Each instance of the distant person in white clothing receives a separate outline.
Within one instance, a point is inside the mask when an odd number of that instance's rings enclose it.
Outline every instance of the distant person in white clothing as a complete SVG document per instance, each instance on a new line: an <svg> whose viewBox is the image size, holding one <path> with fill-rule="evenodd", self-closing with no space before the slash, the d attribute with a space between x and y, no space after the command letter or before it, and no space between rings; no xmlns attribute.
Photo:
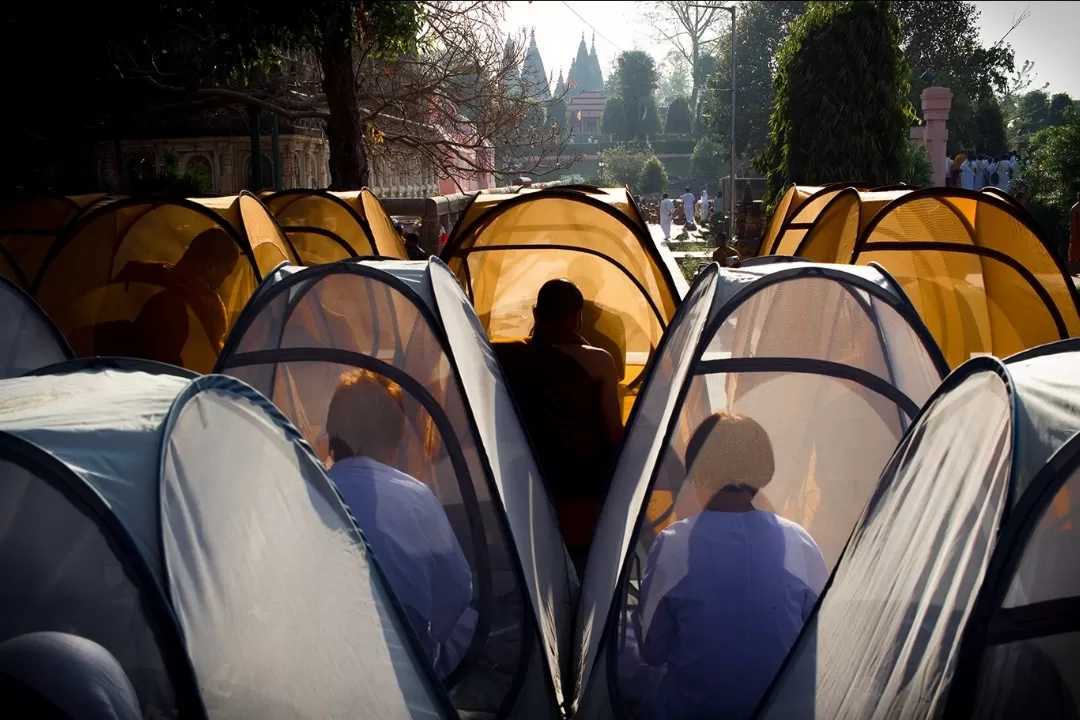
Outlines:
<svg viewBox="0 0 1080 720"><path fill-rule="evenodd" d="M700 205L700 216L702 221L705 222L709 216L710 206L710 199L706 188L702 190Z"/></svg>
<svg viewBox="0 0 1080 720"><path fill-rule="evenodd" d="M975 190L975 160L970 153L965 158L960 167L960 183L962 188L968 190Z"/></svg>
<svg viewBox="0 0 1080 720"><path fill-rule="evenodd" d="M669 241L671 234L671 225L674 212L674 206L673 202L665 192L659 208L659 218L665 241Z"/></svg>
<svg viewBox="0 0 1080 720"><path fill-rule="evenodd" d="M688 478L705 510L669 526L653 542L642 578L641 601L631 620L643 662L663 669L662 677L645 694L641 708L648 720L689 720L693 718L749 718L789 651L828 579L824 558L808 533L795 523L754 507L755 494L772 480L775 460L768 435L757 422L747 417L719 413L708 418L693 434L687 449Z"/></svg>
<svg viewBox="0 0 1080 720"><path fill-rule="evenodd" d="M355 370L343 375L331 401L326 426L333 465L328 472L368 542L379 565L439 676L446 677L459 663L472 638L477 613L469 607L472 600L472 573L440 502L426 485L391 466L403 437L406 422L399 385L367 370Z"/></svg>
<svg viewBox="0 0 1080 720"><path fill-rule="evenodd" d="M695 228L695 210L696 198L688 185L682 198L685 220L685 227L687 230Z"/></svg>

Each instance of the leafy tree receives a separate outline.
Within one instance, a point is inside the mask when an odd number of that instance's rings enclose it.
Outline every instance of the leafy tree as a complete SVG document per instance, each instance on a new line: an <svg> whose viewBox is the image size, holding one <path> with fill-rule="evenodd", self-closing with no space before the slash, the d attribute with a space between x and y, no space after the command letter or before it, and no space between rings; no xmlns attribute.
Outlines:
<svg viewBox="0 0 1080 720"><path fill-rule="evenodd" d="M1049 126L1051 117L1050 108L1050 96L1043 90L1035 90L1022 96L1017 103L1017 116L1023 130L1027 133L1034 133Z"/></svg>
<svg viewBox="0 0 1080 720"><path fill-rule="evenodd" d="M1062 124L1040 130L1032 136L1024 157L1024 170L1020 182L1020 192L1027 197L1030 211L1040 223L1050 242L1059 249L1067 246L1069 235L1069 211L1080 191L1080 113L1073 107L1062 110Z"/></svg>
<svg viewBox="0 0 1080 720"><path fill-rule="evenodd" d="M601 152L601 158L604 163L604 180L612 186L635 186L646 160L646 155L641 149L624 145L618 145Z"/></svg>
<svg viewBox="0 0 1080 720"><path fill-rule="evenodd" d="M804 11L806 3L802 1L776 0L772 1L753 0L741 3L738 14L736 38L736 153L754 155L766 146L769 121L774 99L773 78L775 69L774 56L788 35L788 25ZM702 122L714 138L721 138L727 146L731 125L730 30L721 31L712 61L716 66L708 81L708 89L702 101Z"/></svg>
<svg viewBox="0 0 1080 720"><path fill-rule="evenodd" d="M691 155L690 164L691 185L702 185L717 188L721 177L728 174L729 168L727 157L727 152L721 144L707 137L697 141Z"/></svg>
<svg viewBox="0 0 1080 720"><path fill-rule="evenodd" d="M569 137L571 125L568 119L568 111L566 103L564 99L560 97L551 101L547 111L547 121L552 127L554 132L560 137Z"/></svg>
<svg viewBox="0 0 1080 720"><path fill-rule="evenodd" d="M683 56L676 50L671 50L665 57L659 70L660 77L656 94L659 107L669 106L677 97L687 97L691 89L691 68Z"/></svg>
<svg viewBox="0 0 1080 720"><path fill-rule="evenodd" d="M913 187L929 187L934 184L933 173L933 162L925 147L909 140L907 146L903 168L904 172L903 182Z"/></svg>
<svg viewBox="0 0 1080 720"><path fill-rule="evenodd" d="M976 109L975 118L978 135L978 139L975 147L980 153L984 152L994 156L1000 156L1008 150L1008 144L1003 114L999 103L995 97L987 96L980 101Z"/></svg>
<svg viewBox="0 0 1080 720"><path fill-rule="evenodd" d="M1073 107L1074 103L1071 97L1066 93L1059 93L1054 95L1050 98L1049 111L1049 121L1051 125L1058 125L1064 122L1064 111L1068 108Z"/></svg>
<svg viewBox="0 0 1080 720"><path fill-rule="evenodd" d="M173 197L192 197L208 193L211 187L211 180L204 168L198 167L192 168L185 172L181 172L179 158L176 152L170 150L165 153L163 170L158 173L151 173L145 177L134 178L131 185L132 192L141 195L159 195Z"/></svg>
<svg viewBox="0 0 1080 720"><path fill-rule="evenodd" d="M641 130L646 136L660 134L663 130L663 126L659 116L655 101L650 99L645 104L645 115L642 122Z"/></svg>
<svg viewBox="0 0 1080 720"><path fill-rule="evenodd" d="M707 76L699 72L701 60L715 43L720 28L729 14L721 7L691 0L662 0L654 3L649 16L650 23L657 35L657 39L671 44L693 71L689 102L692 111L696 112L701 89Z"/></svg>
<svg viewBox="0 0 1080 720"><path fill-rule="evenodd" d="M621 99L617 97L610 97L606 100L601 121L601 133L611 135L617 141L623 141L627 139L627 134L626 113Z"/></svg>
<svg viewBox="0 0 1080 720"><path fill-rule="evenodd" d="M645 51L636 50L624 52L618 56L618 66L620 78L620 96L625 112L627 137L631 139L643 139L647 133L646 124L649 103L654 103L654 95L658 78L653 57Z"/></svg>
<svg viewBox="0 0 1080 720"><path fill-rule="evenodd" d="M666 120L665 132L668 134L689 134L691 131L691 119L689 106L686 97L677 97L670 105Z"/></svg>
<svg viewBox="0 0 1080 720"><path fill-rule="evenodd" d="M638 191L645 194L665 192L669 181L666 169L661 161L654 155L650 155L645 161L636 180L635 186Z"/></svg>
<svg viewBox="0 0 1080 720"><path fill-rule="evenodd" d="M854 180L880 185L898 183L914 112L906 97L908 89L908 67L899 46L902 31L889 2L880 0L811 2L803 16L793 23L791 33L778 53L775 83L776 102L770 121L769 143L753 165L767 177L765 203L769 211L791 183L814 184Z"/></svg>
<svg viewBox="0 0 1080 720"><path fill-rule="evenodd" d="M621 98L621 76L619 70L618 59L612 62L604 76L604 92L605 98Z"/></svg>

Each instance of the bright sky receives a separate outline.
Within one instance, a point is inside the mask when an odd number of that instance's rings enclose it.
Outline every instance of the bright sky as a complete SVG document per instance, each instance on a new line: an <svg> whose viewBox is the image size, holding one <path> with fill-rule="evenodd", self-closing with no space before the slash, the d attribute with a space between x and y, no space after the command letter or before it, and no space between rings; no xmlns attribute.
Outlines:
<svg viewBox="0 0 1080 720"><path fill-rule="evenodd" d="M642 16L649 3L618 0L603 2L591 0L515 0L508 3L506 25L508 29L535 27L537 43L546 69L557 78L560 68L566 73L575 54L583 31L588 45L595 30L597 52L606 77L607 69L621 50L647 49L659 62L670 48L654 41ZM975 1L981 13L982 42L992 44L1008 31L1014 17L1029 9L1031 14L1008 38L1016 53L1018 67L1025 60L1034 60L1038 86L1049 81L1051 92L1067 92L1075 99L1080 99L1080 0L1065 2L1028 2L1021 0Z"/></svg>

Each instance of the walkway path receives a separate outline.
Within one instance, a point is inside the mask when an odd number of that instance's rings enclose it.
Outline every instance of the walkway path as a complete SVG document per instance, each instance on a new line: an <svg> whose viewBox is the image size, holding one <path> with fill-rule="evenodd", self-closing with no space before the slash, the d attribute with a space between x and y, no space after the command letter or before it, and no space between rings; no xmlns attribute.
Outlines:
<svg viewBox="0 0 1080 720"><path fill-rule="evenodd" d="M664 245L662 241L664 237L663 232L659 224L650 224L648 226L651 236L661 258L668 270L674 280L675 288L679 295L680 300L685 297L689 289L689 284L684 277L669 248Z"/></svg>

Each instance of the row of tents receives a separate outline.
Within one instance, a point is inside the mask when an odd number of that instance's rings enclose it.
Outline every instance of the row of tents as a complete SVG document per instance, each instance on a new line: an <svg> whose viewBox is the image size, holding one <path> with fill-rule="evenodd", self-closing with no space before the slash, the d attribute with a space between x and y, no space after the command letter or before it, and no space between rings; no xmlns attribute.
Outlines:
<svg viewBox="0 0 1080 720"><path fill-rule="evenodd" d="M227 328L206 375L141 359L76 359L67 338L23 289L0 281L0 349L0 443L8 514L0 531L0 556L13 581L0 640L44 629L64 629L94 639L116 655L146 710L182 717L331 717L364 711L370 717L627 717L635 713L632 622L648 550L661 530L700 511L686 481L687 444L702 420L718 410L750 416L766 428L776 453L776 473L757 503L805 527L822 550L834 579L760 708L762 716L971 715L989 695L1049 717L1076 717L1075 618L1080 591L1062 571L1077 546L1073 521L1080 405L1077 345L1057 342L1009 360L973 359L942 382L950 366L902 283L879 265L807 263L789 256L749 260L739 268L707 268L683 299L633 209L633 198L614 192L562 187L504 198L455 227L442 261L408 262L388 257L268 269ZM434 490L472 569L477 631L460 668L441 684L426 663L386 581L324 473L328 404L340 376L351 369L365 369L400 385L409 422L396 464ZM584 329L621 359L626 434L583 579L576 577L492 344L526 335L523 320L539 286L550 277L575 278L590 304Z"/></svg>
<svg viewBox="0 0 1080 720"><path fill-rule="evenodd" d="M146 716L195 717L633 717L632 624L648 550L662 529L701 510L685 479L688 438L701 421L717 410L749 416L766 428L774 448L777 471L754 502L804 526L820 547L833 579L757 711L760 717L968 717L1016 707L1040 717L1075 717L1080 695L1076 511L1080 442L1080 349L1076 340L1047 345L1007 360L976 358L951 374L932 337L897 283L879 268L763 258L736 268L707 267L675 311L642 375L584 576L578 579L561 543L555 515L484 326L455 273L441 261L353 260L306 268L284 265L266 277L232 328L210 376L139 359L73 358L62 337L28 295L7 282L0 306L7 379L0 381L0 562L8 590L0 594L0 641L49 629L90 638L112 653L129 678ZM435 677L378 565L326 475L325 418L337 378L353 368L371 371L400 385L409 429L397 464L432 488L445 510L472 571L477 630L460 668L442 683Z"/></svg>

